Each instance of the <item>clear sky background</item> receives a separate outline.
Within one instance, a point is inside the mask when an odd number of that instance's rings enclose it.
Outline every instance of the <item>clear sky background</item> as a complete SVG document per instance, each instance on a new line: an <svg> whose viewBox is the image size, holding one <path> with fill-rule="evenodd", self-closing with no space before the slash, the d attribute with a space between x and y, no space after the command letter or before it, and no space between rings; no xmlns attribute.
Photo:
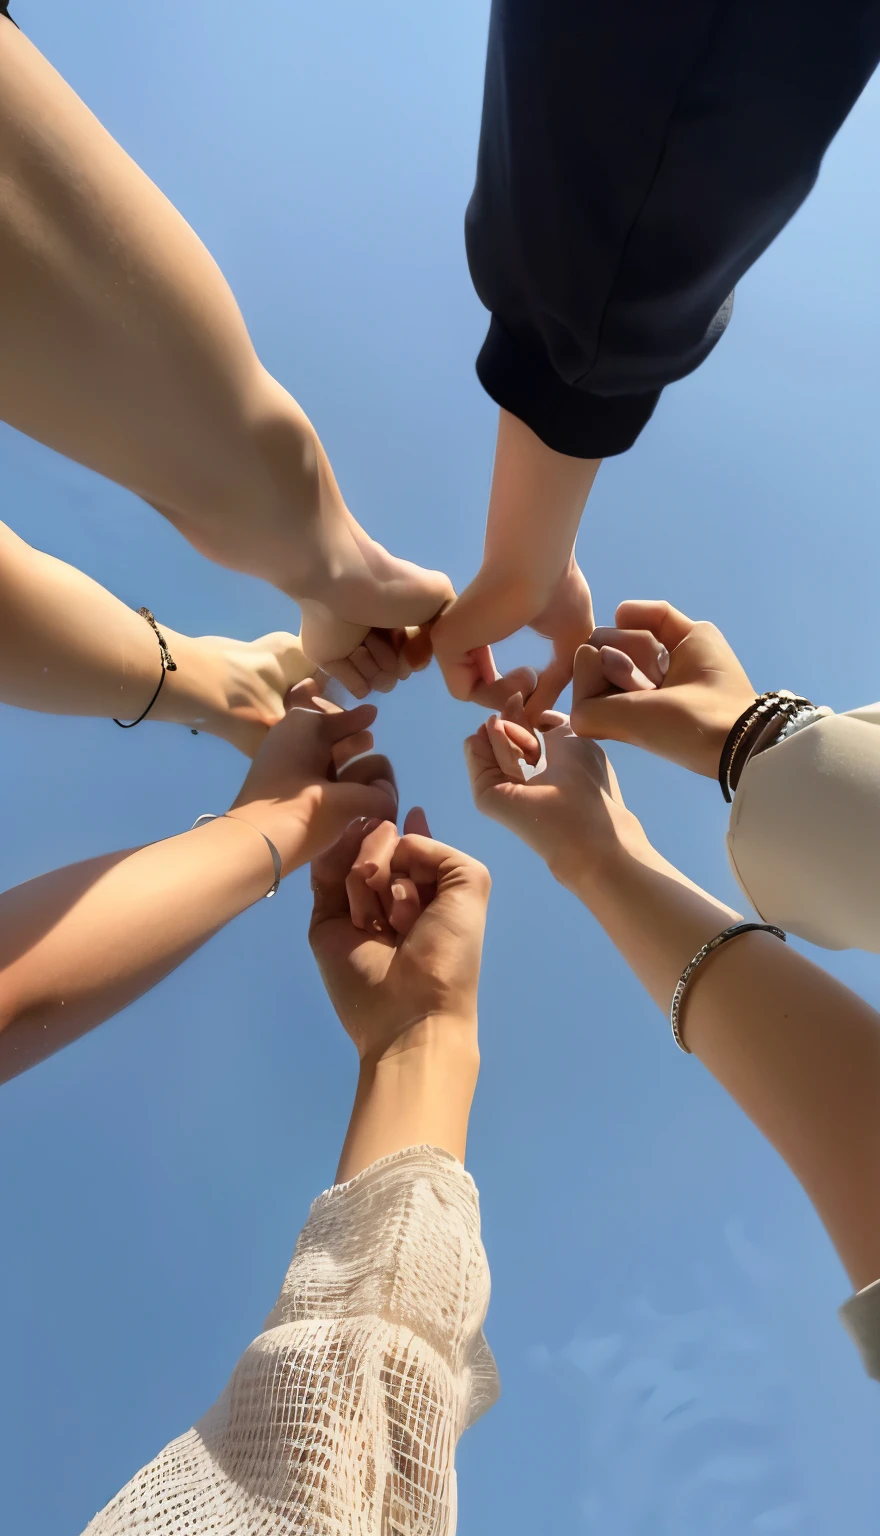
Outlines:
<svg viewBox="0 0 880 1536"><path fill-rule="evenodd" d="M472 811L459 744L477 716L446 697L435 669L381 702L378 742L393 754L406 803L424 802L436 833L487 860L495 876L482 989L483 1072L469 1142L495 1284L488 1331L504 1380L501 1404L461 1443L461 1534L570 1532L598 1536L866 1535L876 1530L880 1401L834 1316L848 1283L802 1193L700 1066L675 1052L666 1026L588 916L523 848ZM496 415L472 371L486 320L468 279L461 228L475 161L488 7L486 1L277 0L128 3L17 0L16 17L113 133L182 210L227 273L264 360L316 421L354 513L390 548L466 582L479 564ZM303 873L236 922L149 997L0 1094L1 1527L28 1536L74 1536L133 1472L206 1410L272 1305L311 1198L332 1180L355 1077L355 1058L326 1001L305 944L309 884ZM830 152L817 192L739 291L730 332L698 375L670 389L633 452L601 469L579 546L602 623L624 596L661 596L723 627L759 688L787 685L841 709L878 697L876 625L880 219L876 197L880 83L870 88ZM156 724L126 735L105 724L2 711L0 874L6 887L69 860L174 833L233 798L246 764L228 745ZM0 427L0 515L20 533L181 630L241 636L297 626L294 608L279 592L208 564L135 497ZM717 894L735 900L723 850L724 808L716 786L625 750L614 753L625 791L661 850ZM845 953L830 968L880 1005L880 961ZM539 643L527 636L502 648L503 659L533 659Z"/></svg>

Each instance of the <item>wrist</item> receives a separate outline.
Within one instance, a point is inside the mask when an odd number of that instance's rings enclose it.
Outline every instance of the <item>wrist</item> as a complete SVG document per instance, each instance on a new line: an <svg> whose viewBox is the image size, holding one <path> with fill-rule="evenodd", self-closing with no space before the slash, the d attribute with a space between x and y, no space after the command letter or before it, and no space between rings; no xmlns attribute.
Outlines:
<svg viewBox="0 0 880 1536"><path fill-rule="evenodd" d="M307 838L308 814L297 815L297 802L288 803L281 807L275 802L255 800L242 804L234 803L226 814L227 818L248 823L276 846L281 859L283 877L302 866L307 860Z"/></svg>
<svg viewBox="0 0 880 1536"><path fill-rule="evenodd" d="M159 624L177 669L166 673L163 685L152 714L156 719L185 726L212 734L223 735L220 724L226 714L220 669L217 655L201 646L198 640L171 630ZM157 668L160 662L157 646Z"/></svg>
<svg viewBox="0 0 880 1536"><path fill-rule="evenodd" d="M591 909L598 894L607 887L635 860L644 859L653 849L637 817L623 806L614 805L608 808L608 824L601 837L590 835L575 836L548 861L548 868L556 880Z"/></svg>
<svg viewBox="0 0 880 1536"><path fill-rule="evenodd" d="M365 1049L360 1055L360 1073L368 1076L391 1064L397 1069L421 1071L425 1065L443 1060L459 1064L464 1071L469 1065L473 1068L475 1081L479 1068L479 1052L477 1032L477 1015L475 1009L455 1014L446 1012L422 1015L409 1022L391 1038L376 1047Z"/></svg>

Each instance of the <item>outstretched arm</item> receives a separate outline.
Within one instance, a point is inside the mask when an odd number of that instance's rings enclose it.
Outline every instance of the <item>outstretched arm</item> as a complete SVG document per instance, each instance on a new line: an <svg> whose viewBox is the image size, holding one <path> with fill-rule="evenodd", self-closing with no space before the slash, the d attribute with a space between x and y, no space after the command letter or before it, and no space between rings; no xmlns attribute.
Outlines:
<svg viewBox="0 0 880 1536"><path fill-rule="evenodd" d="M242 1356L223 1395L198 1426L162 1451L90 1524L89 1536L120 1536L160 1515L169 1536L207 1536L221 1516L231 1531L262 1523L341 1536L356 1528L454 1536L456 1511L454 1456L458 1437L498 1396L497 1371L482 1332L490 1289L476 1190L460 1161L476 1073L476 990L488 885L486 872L465 856L432 841L419 814L401 840L393 823L360 820L312 870L316 898L310 939L337 1013L357 1045L362 1071L336 1184L314 1201L276 1304L261 1333Z"/></svg>
<svg viewBox="0 0 880 1536"><path fill-rule="evenodd" d="M198 829L144 848L108 855L41 876L0 896L0 1081L8 1080L88 1031L152 987L227 922L270 890L275 875L267 837L276 845L285 875L329 843L354 814L393 807L397 799L386 758L361 758L346 771L347 757L371 748L372 706L327 714L309 706L314 685L306 684L294 697L294 708L267 738L229 815ZM334 768L342 768L337 781L329 782Z"/></svg>
<svg viewBox="0 0 880 1536"><path fill-rule="evenodd" d="M158 637L143 618L79 570L28 545L6 526L0 523L0 701L20 707L50 713L136 720L149 703L163 673ZM270 726L282 718L287 691L308 677L312 671L297 637L280 632L250 644L216 637L191 638L160 625L176 668L167 672L148 718L182 724L224 737L252 757Z"/></svg>
<svg viewBox="0 0 880 1536"><path fill-rule="evenodd" d="M680 1020L685 1043L730 1093L787 1162L809 1194L857 1290L875 1283L880 1271L880 1015L847 988L770 934L749 932L720 947L693 973ZM676 982L697 950L738 919L735 913L691 883L653 849L638 822L624 806L611 767L595 744L576 739L565 722L548 730L546 772L524 784L513 781L514 754L532 751L522 727L494 720L466 745L477 806L515 831L544 857L554 875L588 906L662 1010L668 1013Z"/></svg>

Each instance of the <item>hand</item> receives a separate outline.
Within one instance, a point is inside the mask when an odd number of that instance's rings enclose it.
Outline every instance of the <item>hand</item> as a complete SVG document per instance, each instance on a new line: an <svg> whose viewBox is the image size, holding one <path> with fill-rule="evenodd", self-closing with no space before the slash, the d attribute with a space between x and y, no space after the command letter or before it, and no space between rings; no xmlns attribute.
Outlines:
<svg viewBox="0 0 880 1536"><path fill-rule="evenodd" d="M571 724L577 736L622 741L644 748L710 778L717 776L721 752L730 729L756 696L754 688L721 632L709 623L693 621L664 601L627 601L616 612L617 630L597 630L575 659Z"/></svg>
<svg viewBox="0 0 880 1536"><path fill-rule="evenodd" d="M394 630L371 629L352 653L344 659L326 663L323 671L340 683L356 698L364 698L372 691L388 693L401 681L407 680L414 671L421 671L428 667L432 658L429 624Z"/></svg>
<svg viewBox="0 0 880 1536"><path fill-rule="evenodd" d="M394 817L397 811L397 793L393 771L387 757L371 753L373 738L369 728L376 718L376 707L364 704L345 712L321 697L318 685L309 678L291 692L286 717L268 732L229 814L252 823L278 846L285 875L315 857L337 839L344 828L357 816Z"/></svg>
<svg viewBox="0 0 880 1536"><path fill-rule="evenodd" d="M501 707L513 692L522 691L529 718L535 720L554 703L571 679L575 653L593 631L594 621L590 590L573 556L561 576L549 584L482 573L439 619L433 630L433 647L449 690L455 698ZM553 658L537 678L525 676L525 668L500 679L493 666L490 674L481 670L483 654L489 655L488 643L505 638L527 626L553 642ZM477 691L477 682L491 682L490 690Z"/></svg>
<svg viewBox="0 0 880 1536"><path fill-rule="evenodd" d="M544 715L538 726L544 736L546 769L524 783L519 761L538 765L541 745L527 724L520 700L512 700L502 719L493 717L465 742L465 753L474 801L479 811L509 828L544 860L557 881L581 894L585 880L600 878L608 860L645 842L641 826L624 805L614 771L600 747L575 736L566 717L553 712Z"/></svg>
<svg viewBox="0 0 880 1536"><path fill-rule="evenodd" d="M415 810L407 817L402 838L391 821L363 820L349 827L339 842L312 865L314 906L309 939L326 988L344 1028L357 1046L362 1062L396 1052L417 1040L421 1029L438 1021L444 1029L462 1026L470 1044L476 1020L478 981L490 879L484 867L466 855L432 840L423 812Z"/></svg>

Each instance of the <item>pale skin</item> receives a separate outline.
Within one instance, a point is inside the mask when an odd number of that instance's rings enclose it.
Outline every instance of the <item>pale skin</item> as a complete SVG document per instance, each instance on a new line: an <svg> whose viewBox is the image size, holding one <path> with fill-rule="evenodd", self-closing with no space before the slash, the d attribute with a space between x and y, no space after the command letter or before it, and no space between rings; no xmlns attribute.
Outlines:
<svg viewBox="0 0 880 1536"><path fill-rule="evenodd" d="M330 998L359 1055L359 1075L353 1110L336 1177L344 1183L378 1159L413 1145L431 1144L464 1161L469 1116L478 1074L477 993L490 880L486 869L470 857L431 839L423 811L410 812L401 837L394 822L371 817L351 825L336 846L312 865L314 906L309 939ZM376 890L381 908L397 912L397 924L362 925L351 894L362 883L367 841L378 831L386 857ZM413 897L405 914L391 889L396 884Z"/></svg>
<svg viewBox="0 0 880 1536"><path fill-rule="evenodd" d="M357 676L397 666L401 646L372 655L376 633L416 627L429 622L454 595L447 577L395 558L366 535L348 510L316 431L299 405L259 362L236 302L214 261L185 221L12 22L0 19L0 419L133 491L167 517L196 548L223 565L260 576L301 602L304 650L310 659L362 695Z"/></svg>
<svg viewBox="0 0 880 1536"><path fill-rule="evenodd" d="M552 641L552 656L530 696L525 689L529 718L536 719L553 704L571 679L575 653L589 639L595 625L590 591L575 559L575 544L583 511L601 462L562 455L547 447L521 420L501 409L482 563L477 576L441 617L433 629L434 650L451 693L457 698L468 699L479 669L480 648L501 640L528 626Z"/></svg>
<svg viewBox="0 0 880 1536"><path fill-rule="evenodd" d="M874 1283L880 1271L880 1015L834 978L770 935L751 932L718 949L695 973L680 1016L685 1042L783 1157L810 1197L856 1289ZM738 914L697 887L656 852L636 818L625 807L611 766L595 743L577 739L562 716L544 717L547 770L523 784L516 760L537 761L537 743L516 709L514 721L493 719L465 744L474 798L479 809L516 833L544 859L553 875L592 912L665 1015L676 983L689 960L707 941L740 918Z"/></svg>
<svg viewBox="0 0 880 1536"><path fill-rule="evenodd" d="M396 816L397 793L388 759L372 753L375 709L365 704L345 713L322 700L310 679L293 691L288 714L266 736L227 817L149 846L112 853L38 877L0 896L0 1081L8 1080L93 1028L151 988L240 912L266 895L274 880L273 860L262 833L277 846L285 876L330 847L353 818Z"/></svg>
<svg viewBox="0 0 880 1536"><path fill-rule="evenodd" d="M142 617L74 567L32 548L0 523L0 701L41 712L135 720L154 694L161 672L161 656L156 635ZM159 625L178 669L169 671L147 719L178 723L223 737L252 758L270 727L282 718L287 692L312 673L297 636L279 632L250 643L216 637L192 638L169 628L160 618Z"/></svg>

